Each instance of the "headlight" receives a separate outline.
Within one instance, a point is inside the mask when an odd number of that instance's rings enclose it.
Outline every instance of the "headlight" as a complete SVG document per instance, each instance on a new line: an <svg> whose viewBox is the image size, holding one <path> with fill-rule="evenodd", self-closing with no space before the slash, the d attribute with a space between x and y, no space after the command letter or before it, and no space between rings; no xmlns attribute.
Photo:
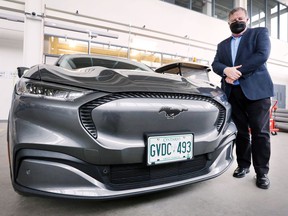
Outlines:
<svg viewBox="0 0 288 216"><path fill-rule="evenodd" d="M59 85L53 84L44 83L42 82L25 79L20 79L16 86L16 93L19 95L37 97L48 99L57 100L68 101L72 101L84 95L91 93L93 91L84 90L76 88L71 87L69 89Z"/></svg>

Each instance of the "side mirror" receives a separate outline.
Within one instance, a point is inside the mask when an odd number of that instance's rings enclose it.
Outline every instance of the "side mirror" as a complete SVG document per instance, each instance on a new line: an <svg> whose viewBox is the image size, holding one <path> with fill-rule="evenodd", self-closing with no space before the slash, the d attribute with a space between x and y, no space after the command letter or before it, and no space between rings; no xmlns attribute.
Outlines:
<svg viewBox="0 0 288 216"><path fill-rule="evenodd" d="M25 71L29 69L30 68L24 67L17 67L18 75L19 79L20 78L24 75Z"/></svg>

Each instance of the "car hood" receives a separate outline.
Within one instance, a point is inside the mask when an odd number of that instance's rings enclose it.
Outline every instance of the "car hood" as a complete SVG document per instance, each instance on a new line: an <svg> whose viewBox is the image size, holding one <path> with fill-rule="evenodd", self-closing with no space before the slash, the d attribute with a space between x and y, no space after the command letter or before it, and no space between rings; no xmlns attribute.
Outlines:
<svg viewBox="0 0 288 216"><path fill-rule="evenodd" d="M182 93L206 95L212 97L222 93L221 89L214 85L206 81L198 80L189 80L178 75L168 74L159 74L155 72L142 71L120 70L109 69L104 67L92 67L75 70L68 70L57 66L49 65L40 65L32 68L25 73L24 77L36 80L61 84L78 87L94 90L114 93L115 92L153 92Z"/></svg>

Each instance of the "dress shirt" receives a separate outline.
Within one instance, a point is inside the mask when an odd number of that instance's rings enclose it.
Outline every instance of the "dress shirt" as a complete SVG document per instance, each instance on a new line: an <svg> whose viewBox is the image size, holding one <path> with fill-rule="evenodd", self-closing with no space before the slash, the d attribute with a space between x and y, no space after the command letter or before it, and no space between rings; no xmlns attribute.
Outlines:
<svg viewBox="0 0 288 216"><path fill-rule="evenodd" d="M237 54L237 52L242 36L243 35L236 37L232 36L231 43L231 53L233 66L235 66L234 63L235 63L235 59ZM234 81L233 85L239 85L239 81L237 80L235 81Z"/></svg>

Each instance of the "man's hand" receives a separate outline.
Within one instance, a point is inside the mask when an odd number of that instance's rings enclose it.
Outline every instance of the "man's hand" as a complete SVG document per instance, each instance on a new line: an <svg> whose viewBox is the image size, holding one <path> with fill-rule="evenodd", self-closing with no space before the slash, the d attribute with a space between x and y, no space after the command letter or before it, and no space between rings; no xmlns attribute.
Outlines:
<svg viewBox="0 0 288 216"><path fill-rule="evenodd" d="M225 80L226 82L231 84L231 80L232 81L232 85L234 81L239 79L242 75L242 73L237 69L242 67L242 65L237 65L239 66L230 67L226 67L224 70L224 74L227 76Z"/></svg>
<svg viewBox="0 0 288 216"><path fill-rule="evenodd" d="M225 79L226 83L230 84L234 85L233 84L235 80L230 79L232 78L226 77Z"/></svg>

